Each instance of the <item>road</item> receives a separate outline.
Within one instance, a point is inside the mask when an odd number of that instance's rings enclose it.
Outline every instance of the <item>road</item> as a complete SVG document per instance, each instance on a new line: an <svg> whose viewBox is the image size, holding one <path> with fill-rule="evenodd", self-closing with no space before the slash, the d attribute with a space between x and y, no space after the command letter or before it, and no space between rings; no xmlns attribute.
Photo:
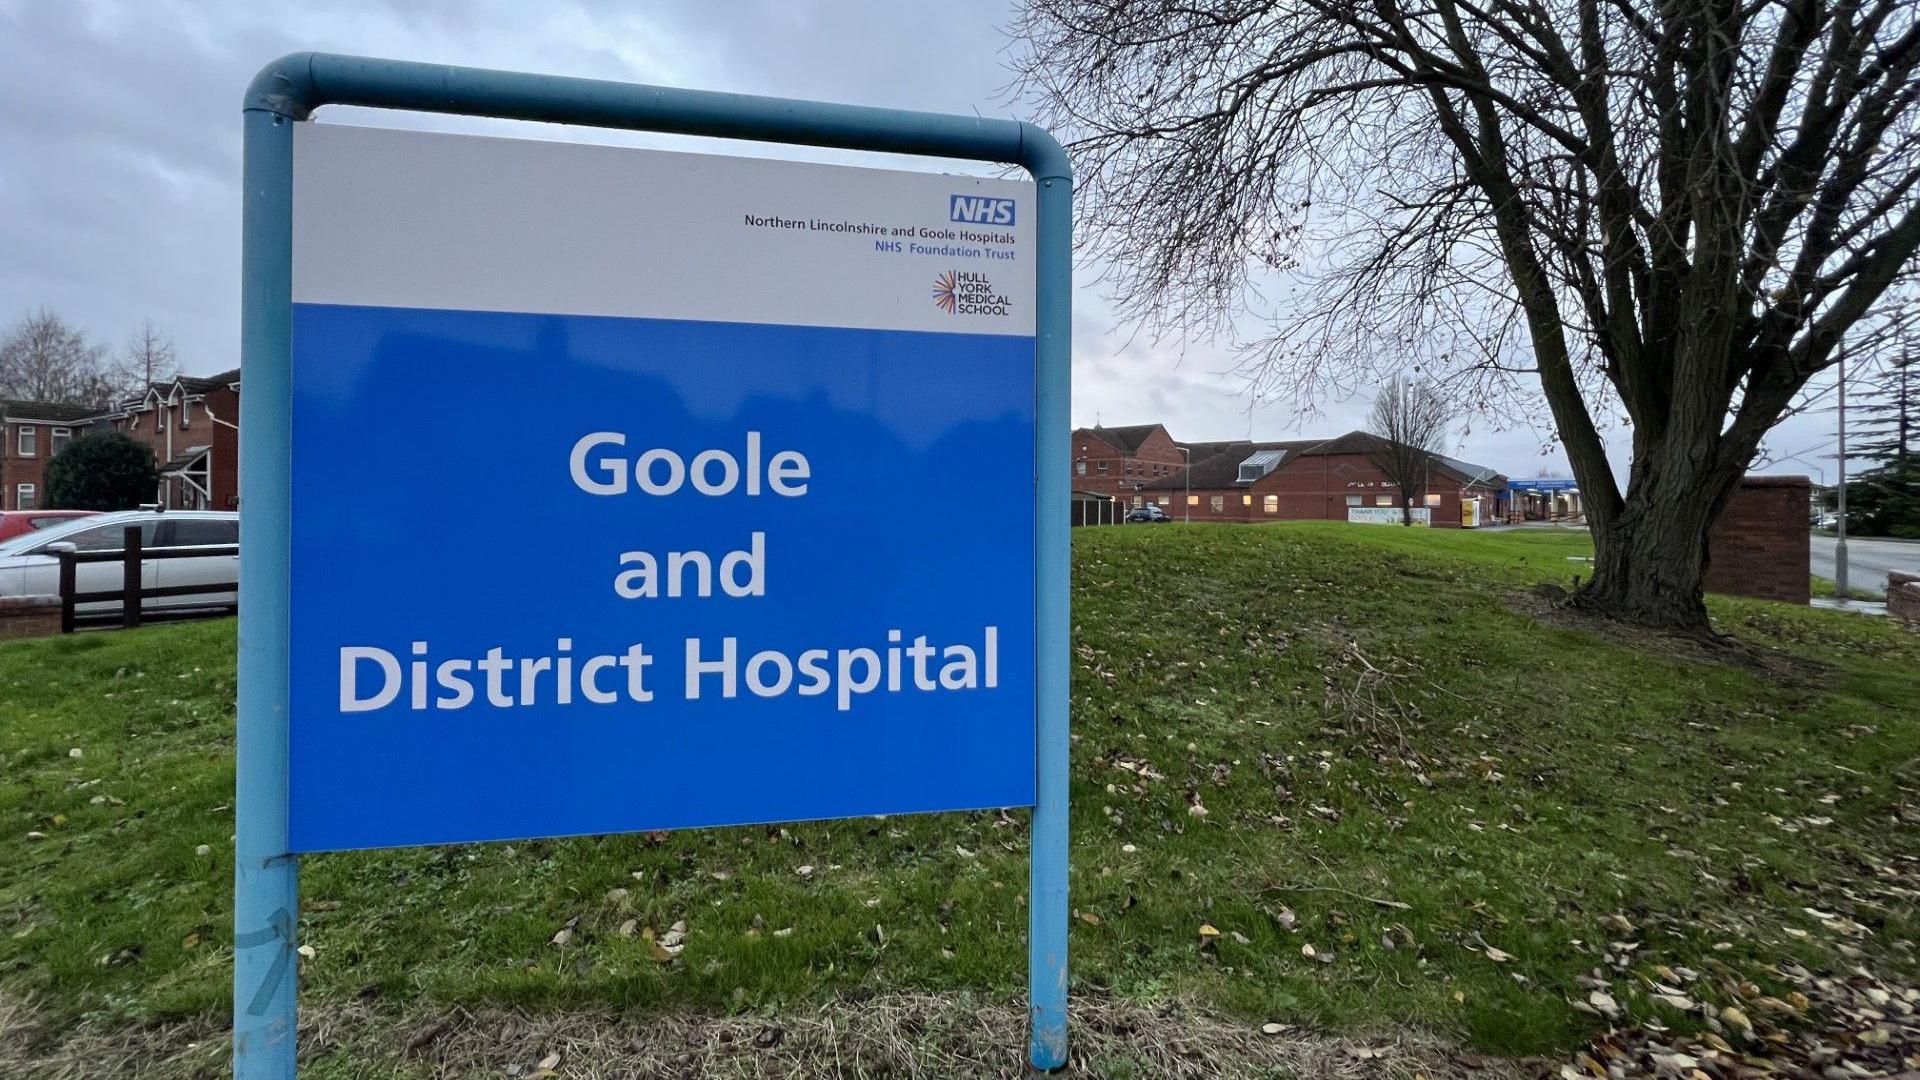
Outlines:
<svg viewBox="0 0 1920 1080"><path fill-rule="evenodd" d="M1849 584L1851 589L1884 596L1888 571L1920 574L1920 542L1850 537L1848 541ZM1816 533L1812 538L1811 559L1811 573L1830 579L1834 577L1836 539Z"/></svg>

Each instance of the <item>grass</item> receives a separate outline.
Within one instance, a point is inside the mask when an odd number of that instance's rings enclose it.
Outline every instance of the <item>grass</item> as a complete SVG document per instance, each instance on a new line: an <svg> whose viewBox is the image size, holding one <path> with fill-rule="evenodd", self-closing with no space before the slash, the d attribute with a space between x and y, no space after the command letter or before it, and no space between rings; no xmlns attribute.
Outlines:
<svg viewBox="0 0 1920 1080"><path fill-rule="evenodd" d="M1514 609L1513 595L1585 572L1583 534L1545 530L1487 533L1297 523L1078 530L1075 540L1073 971L1075 993L1139 1004L1178 1000L1233 1017L1360 1034L1423 1029L1495 1054L1553 1051L1581 1043L1605 1023L1582 1006L1581 975L1610 965L1634 971L1613 990L1629 1016L1687 1022L1651 995L1663 966L1760 981L1783 959L1818 969L1864 964L1912 977L1920 858L1920 637L1881 620L1715 597L1720 629L1797 659L1801 677L1782 677L1651 643L1543 623ZM761 1014L880 994L1016 996L1025 983L1024 815L983 813L318 856L302 865L302 998L321 1007L440 1005ZM214 622L0 645L0 991L59 1018L105 1024L222 1014L230 991L233 625ZM550 779L534 775L499 798L540 799ZM682 921L686 947L671 957L654 940Z"/></svg>

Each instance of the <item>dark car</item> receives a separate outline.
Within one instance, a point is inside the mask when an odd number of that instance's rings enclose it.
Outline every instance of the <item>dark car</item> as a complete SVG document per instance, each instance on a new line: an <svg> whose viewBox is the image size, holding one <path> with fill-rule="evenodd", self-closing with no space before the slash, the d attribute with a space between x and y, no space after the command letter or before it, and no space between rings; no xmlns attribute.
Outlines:
<svg viewBox="0 0 1920 1080"><path fill-rule="evenodd" d="M1130 523L1150 523L1169 522L1173 520L1160 506L1152 504L1148 504L1129 511L1125 516L1124 521Z"/></svg>
<svg viewBox="0 0 1920 1080"><path fill-rule="evenodd" d="M9 539L78 517L91 516L95 511L55 510L33 511L0 511L0 542Z"/></svg>

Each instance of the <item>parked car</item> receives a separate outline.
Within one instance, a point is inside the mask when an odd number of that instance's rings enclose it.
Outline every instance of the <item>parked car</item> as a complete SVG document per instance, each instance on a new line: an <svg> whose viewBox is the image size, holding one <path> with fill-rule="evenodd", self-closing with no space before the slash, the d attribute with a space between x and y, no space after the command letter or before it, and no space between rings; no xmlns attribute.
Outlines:
<svg viewBox="0 0 1920 1080"><path fill-rule="evenodd" d="M1125 516L1124 521L1130 523L1150 523L1169 522L1173 520L1160 506L1153 504L1147 504L1129 511Z"/></svg>
<svg viewBox="0 0 1920 1080"><path fill-rule="evenodd" d="M4 541L77 518L95 515L97 511L73 510L34 510L30 511L0 511L0 541Z"/></svg>
<svg viewBox="0 0 1920 1080"><path fill-rule="evenodd" d="M231 512L199 511L123 511L76 518L0 542L0 596L59 595L59 563L56 545L71 545L78 552L122 550L127 526L139 527L143 550L231 546L238 545L238 514ZM142 588L155 589L239 582L238 555L212 553L142 561ZM228 608L237 603L237 593L230 591L153 598L142 604L145 612L180 612ZM119 562L81 563L75 569L76 592L117 591L123 583L123 567ZM118 613L122 607L116 599L78 605L75 612L86 615Z"/></svg>

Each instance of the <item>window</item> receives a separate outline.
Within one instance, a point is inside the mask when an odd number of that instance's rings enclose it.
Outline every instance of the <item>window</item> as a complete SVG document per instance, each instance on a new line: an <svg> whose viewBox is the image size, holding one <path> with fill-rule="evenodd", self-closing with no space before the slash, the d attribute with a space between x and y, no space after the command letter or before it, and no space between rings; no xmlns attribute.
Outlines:
<svg viewBox="0 0 1920 1080"><path fill-rule="evenodd" d="M50 455L57 455L63 451L69 442L72 434L71 429L65 428L56 428L52 430L50 441Z"/></svg>
<svg viewBox="0 0 1920 1080"><path fill-rule="evenodd" d="M1123 474L1129 477L1134 475L1135 467L1134 463L1130 460L1123 463Z"/></svg>
<svg viewBox="0 0 1920 1080"><path fill-rule="evenodd" d="M1085 458L1081 458L1076 461L1075 466L1076 475L1085 476L1087 471Z"/></svg>
<svg viewBox="0 0 1920 1080"><path fill-rule="evenodd" d="M1200 506L1200 496L1196 495L1189 495L1187 498L1187 506Z"/></svg>
<svg viewBox="0 0 1920 1080"><path fill-rule="evenodd" d="M1251 494L1243 494L1242 501L1243 506L1251 506L1253 499Z"/></svg>
<svg viewBox="0 0 1920 1080"><path fill-rule="evenodd" d="M101 526L67 537L67 542L73 543L76 549L81 552L98 551L118 551L124 549L124 533L129 523L120 523ZM157 530L158 522L149 520L139 523L143 548L151 546Z"/></svg>
<svg viewBox="0 0 1920 1080"><path fill-rule="evenodd" d="M1170 504L1170 499L1166 496L1161 496L1156 499L1158 505L1165 507Z"/></svg>
<svg viewBox="0 0 1920 1080"><path fill-rule="evenodd" d="M1097 462L1097 472L1101 475L1106 475L1109 471L1109 463L1105 461Z"/></svg>
<svg viewBox="0 0 1920 1080"><path fill-rule="evenodd" d="M1224 496L1215 495L1210 497L1210 507L1213 512L1222 512L1224 509Z"/></svg>
<svg viewBox="0 0 1920 1080"><path fill-rule="evenodd" d="M1132 507L1137 508L1142 507L1144 499L1137 494L1132 497L1131 504Z"/></svg>
<svg viewBox="0 0 1920 1080"><path fill-rule="evenodd" d="M1382 507L1390 507L1394 505L1394 497L1390 495L1379 495L1375 497L1375 505Z"/></svg>
<svg viewBox="0 0 1920 1080"><path fill-rule="evenodd" d="M19 484L16 488L16 510L32 510L37 508L37 493L36 486L32 484Z"/></svg>
<svg viewBox="0 0 1920 1080"><path fill-rule="evenodd" d="M238 542L238 523L230 520L186 518L174 520L171 524L171 535L164 547L181 547L231 545Z"/></svg>
<svg viewBox="0 0 1920 1080"><path fill-rule="evenodd" d="M1264 496L1263 504L1264 512L1268 514L1277 514L1279 509L1277 495L1269 495Z"/></svg>
<svg viewBox="0 0 1920 1080"><path fill-rule="evenodd" d="M1424 496L1424 502L1427 507L1437 507L1441 505L1442 495L1431 493Z"/></svg>
<svg viewBox="0 0 1920 1080"><path fill-rule="evenodd" d="M25 424L18 426L17 445L17 451L20 457L32 457L37 455L37 428Z"/></svg>
<svg viewBox="0 0 1920 1080"><path fill-rule="evenodd" d="M1361 496L1357 495L1348 495L1346 498L1346 505L1350 507L1358 507L1363 505L1363 500Z"/></svg>
<svg viewBox="0 0 1920 1080"><path fill-rule="evenodd" d="M181 406L181 411L180 428L186 429L191 427L191 401L184 401Z"/></svg>

